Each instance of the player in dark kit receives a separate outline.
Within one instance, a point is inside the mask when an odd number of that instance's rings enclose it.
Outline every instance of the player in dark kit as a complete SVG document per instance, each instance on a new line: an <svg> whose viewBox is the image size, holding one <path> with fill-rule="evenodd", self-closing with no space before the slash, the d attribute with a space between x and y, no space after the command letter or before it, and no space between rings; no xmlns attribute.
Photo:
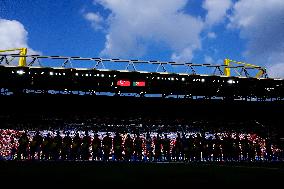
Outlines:
<svg viewBox="0 0 284 189"><path fill-rule="evenodd" d="M95 160L101 160L102 156L101 157L102 153L102 142L97 133L94 136L92 143L92 159Z"/></svg>
<svg viewBox="0 0 284 189"><path fill-rule="evenodd" d="M121 161L122 159L122 150L123 152L122 143L122 138L118 132L116 132L116 134L113 139L114 156L114 159L118 161Z"/></svg>
<svg viewBox="0 0 284 189"><path fill-rule="evenodd" d="M62 149L61 154L63 160L70 160L71 158L71 151L72 139L69 134L69 133L68 131L66 135L63 139Z"/></svg>
<svg viewBox="0 0 284 189"><path fill-rule="evenodd" d="M160 134L157 134L156 139L154 141L154 147L155 145L154 153L155 151L154 160L157 161L161 161L161 157L162 155L161 153L162 141L159 135Z"/></svg>
<svg viewBox="0 0 284 189"><path fill-rule="evenodd" d="M164 161L171 161L170 152L170 140L167 136L167 134L164 134L164 139L162 141L163 151Z"/></svg>
<svg viewBox="0 0 284 189"><path fill-rule="evenodd" d="M58 160L60 158L62 149L62 136L61 138L60 133L61 132L57 131L57 135L54 137L53 144L54 145L53 150L53 159Z"/></svg>
<svg viewBox="0 0 284 189"><path fill-rule="evenodd" d="M109 160L109 156L112 148L112 139L109 135L109 133L107 133L105 137L104 137L102 142L103 146L103 154L104 152L103 156L103 160L105 161L108 161Z"/></svg>
<svg viewBox="0 0 284 189"><path fill-rule="evenodd" d="M180 133L177 133L177 136L175 141L172 156L173 154L173 158L175 158L175 161L180 161L180 157L182 149L182 143L180 135Z"/></svg>
<svg viewBox="0 0 284 189"><path fill-rule="evenodd" d="M51 148L53 142L53 138L49 132L45 138L44 136L44 140L42 146L42 153L43 159L48 160L51 158L51 150L52 146Z"/></svg>
<svg viewBox="0 0 284 189"><path fill-rule="evenodd" d="M146 142L145 140L146 146L146 158L149 160L147 161L152 161L153 155L152 143L152 139L149 132L147 132L146 137Z"/></svg>
<svg viewBox="0 0 284 189"><path fill-rule="evenodd" d="M131 156L132 156L134 150L133 149L133 140L130 135L129 133L126 138L124 144L125 156L124 160L125 158L125 161L127 161L131 160Z"/></svg>
<svg viewBox="0 0 284 189"><path fill-rule="evenodd" d="M17 159L27 159L28 157L28 152L29 140L26 133L24 131L23 133L19 139L19 145L17 155Z"/></svg>
<svg viewBox="0 0 284 189"><path fill-rule="evenodd" d="M82 140L82 144L81 148L82 158L84 160L89 160L90 156L91 158L90 152L91 140L91 136L90 138L89 133L86 129L85 134L85 135Z"/></svg>
<svg viewBox="0 0 284 189"><path fill-rule="evenodd" d="M34 159L37 157L37 159L40 159L41 146L43 141L43 139L38 130L35 136L34 136L30 146L30 150L31 158Z"/></svg>
<svg viewBox="0 0 284 189"><path fill-rule="evenodd" d="M134 159L140 161L142 160L142 155L143 145L143 141L141 137L140 138L139 134L136 134L136 136L134 142Z"/></svg>
<svg viewBox="0 0 284 189"><path fill-rule="evenodd" d="M72 159L74 160L78 160L80 159L81 147L82 142L80 137L79 134L80 133L76 133L75 137L73 138L72 147Z"/></svg>

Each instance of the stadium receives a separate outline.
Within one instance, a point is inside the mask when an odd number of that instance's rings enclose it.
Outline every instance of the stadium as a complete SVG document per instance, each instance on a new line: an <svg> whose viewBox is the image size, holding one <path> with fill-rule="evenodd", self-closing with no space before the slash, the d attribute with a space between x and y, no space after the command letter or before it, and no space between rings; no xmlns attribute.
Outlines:
<svg viewBox="0 0 284 189"><path fill-rule="evenodd" d="M21 48L19 54L8 54L16 49L2 51L0 55L0 82L1 93L0 98L2 102L0 120L1 126L0 157L5 163L1 162L2 166L1 176L14 175L13 171L18 170L19 177L27 178L22 167L26 167L37 180L36 173L44 166L47 170L47 175L56 172L56 179L60 180L60 175L66 169L70 169L69 178L76 178L77 172L84 172L80 179L95 177L99 180L109 181L112 177L114 182L135 182L140 177L154 182L162 178L170 179L163 184L179 181L186 182L190 174L191 182L203 184L223 182L227 184L232 181L256 181L260 178L267 179L269 174L278 183L284 170L278 168L283 165L284 149L283 109L284 105L284 79L268 78L265 68L254 65L226 59L222 65L168 62L55 56L26 55L27 49ZM88 65L88 68L77 68L77 64ZM256 175L247 178L245 173ZM95 174L90 173L95 169L100 170ZM172 173L176 173L174 177L168 177ZM235 174L229 171L234 168ZM120 169L122 175L117 176ZM212 175L212 171L219 172ZM137 174L134 178L132 173ZM201 73L211 73L206 75Z"/></svg>

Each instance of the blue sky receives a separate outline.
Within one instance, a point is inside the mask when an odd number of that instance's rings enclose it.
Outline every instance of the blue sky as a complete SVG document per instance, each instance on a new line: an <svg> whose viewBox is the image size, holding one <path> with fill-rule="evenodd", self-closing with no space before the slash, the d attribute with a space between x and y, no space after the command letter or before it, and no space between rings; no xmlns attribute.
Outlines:
<svg viewBox="0 0 284 189"><path fill-rule="evenodd" d="M226 58L253 63L267 67L270 75L276 77L284 77L284 0L146 0L62 0L58 1L34 0L0 0L0 49L11 48L22 46L28 46L34 53L39 52L46 55L78 56L154 60L219 64Z"/></svg>

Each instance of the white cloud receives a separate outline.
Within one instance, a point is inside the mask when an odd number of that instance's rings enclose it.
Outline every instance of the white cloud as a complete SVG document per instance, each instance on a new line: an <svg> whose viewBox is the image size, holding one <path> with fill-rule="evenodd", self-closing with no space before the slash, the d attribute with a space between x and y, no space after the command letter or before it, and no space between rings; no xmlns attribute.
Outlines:
<svg viewBox="0 0 284 189"><path fill-rule="evenodd" d="M190 48L186 48L181 51L182 52L177 53L173 53L171 57L172 60L177 62L189 60L187 62L191 60L193 57L193 52L192 52L193 50L189 47Z"/></svg>
<svg viewBox="0 0 284 189"><path fill-rule="evenodd" d="M210 64L216 64L220 65L223 64L223 60L221 59L215 59L208 55L205 55L204 58L204 62Z"/></svg>
<svg viewBox="0 0 284 189"><path fill-rule="evenodd" d="M214 62L213 58L207 55L205 55L204 60L205 63L209 63L210 64L214 63Z"/></svg>
<svg viewBox="0 0 284 189"><path fill-rule="evenodd" d="M212 32L208 32L207 35L208 38L211 39L215 39L217 37L216 33Z"/></svg>
<svg viewBox="0 0 284 189"><path fill-rule="evenodd" d="M271 76L279 76L284 77L283 66L284 68L284 0L241 0L234 4L233 13L230 19L230 23L227 27L241 30L240 31L240 36L248 41L246 49L244 55L249 62L260 65L265 65L268 69L268 74Z"/></svg>
<svg viewBox="0 0 284 189"><path fill-rule="evenodd" d="M103 29L102 23L104 22L104 18L98 13L90 12L86 13L84 13L84 18L89 21L94 29L97 30Z"/></svg>
<svg viewBox="0 0 284 189"><path fill-rule="evenodd" d="M280 78L284 78L284 50L281 54L281 52L277 52L276 54L271 54L268 58L267 60L270 62L271 62L271 64L267 64L267 70L270 77Z"/></svg>
<svg viewBox="0 0 284 189"><path fill-rule="evenodd" d="M28 40L28 33L25 29L23 25L19 22L15 20L11 20L3 19L0 18L0 48L1 50L18 48L27 47L28 49L28 54L41 54L29 47L27 42Z"/></svg>
<svg viewBox="0 0 284 189"><path fill-rule="evenodd" d="M105 47L101 53L102 56L121 57L119 58L139 57L143 56L148 50L155 51L155 49L149 49L149 46L156 44L162 44L172 50L172 59L176 61L191 61L194 51L201 48L200 34L204 25L203 21L199 18L186 14L183 10L188 2L188 0L145 0L141 1L131 0L97 0L94 4L99 4L112 12L107 19L109 26L107 31Z"/></svg>
<svg viewBox="0 0 284 189"><path fill-rule="evenodd" d="M230 0L205 0L203 3L202 7L206 10L207 10L207 14L206 17L205 22L208 26L212 26L221 22L225 19L227 11L228 11L232 4L232 1Z"/></svg>
<svg viewBox="0 0 284 189"><path fill-rule="evenodd" d="M284 64L283 62L281 63L272 65L270 68L269 66L267 70L270 74L271 72L270 77L277 78L284 78Z"/></svg>

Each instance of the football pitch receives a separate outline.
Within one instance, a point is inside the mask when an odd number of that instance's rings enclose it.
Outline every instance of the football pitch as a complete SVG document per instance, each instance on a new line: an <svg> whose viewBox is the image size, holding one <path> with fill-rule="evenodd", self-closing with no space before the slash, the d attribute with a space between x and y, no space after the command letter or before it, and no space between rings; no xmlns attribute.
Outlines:
<svg viewBox="0 0 284 189"><path fill-rule="evenodd" d="M55 185L66 186L87 186L90 184L93 186L107 186L115 184L117 187L127 185L150 187L148 186L153 184L163 186L188 186L192 185L209 186L246 186L246 184L255 185L266 185L270 186L282 184L284 180L284 162L258 163L249 163L245 162L241 163L231 162L224 163L220 162L214 163L199 162L181 163L175 162L169 163L121 162L110 162L70 161L66 162L54 161L2 161L0 164L0 172L1 180L4 181L13 178L15 185L31 185L34 183L39 183L43 186L50 186Z"/></svg>

